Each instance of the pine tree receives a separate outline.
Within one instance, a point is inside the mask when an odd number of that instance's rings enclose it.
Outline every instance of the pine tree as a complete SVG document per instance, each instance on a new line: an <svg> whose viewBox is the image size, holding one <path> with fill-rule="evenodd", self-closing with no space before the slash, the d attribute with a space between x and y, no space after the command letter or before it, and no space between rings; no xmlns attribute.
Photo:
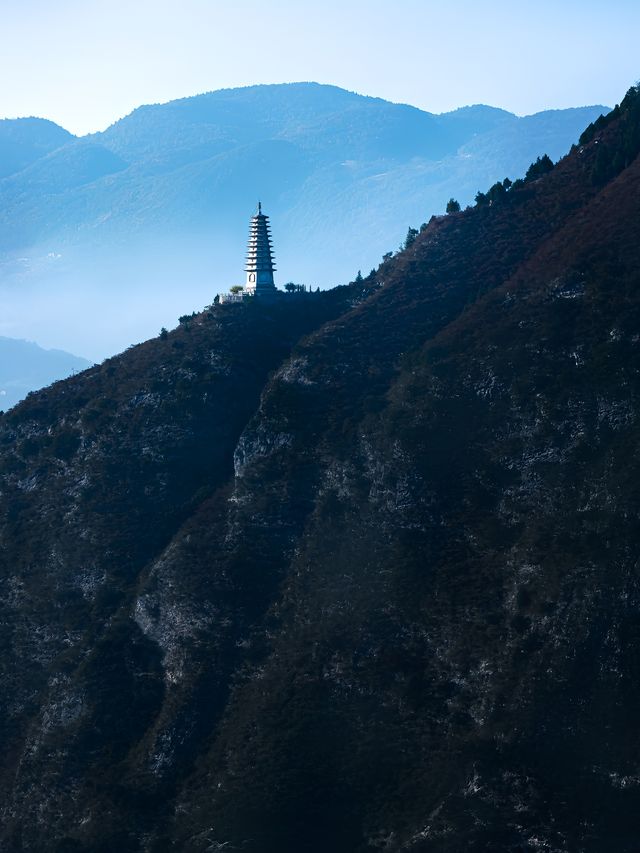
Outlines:
<svg viewBox="0 0 640 853"><path fill-rule="evenodd" d="M536 161L531 164L528 169L525 176L525 181L530 181L535 180L553 169L554 165L550 157L546 153L542 157L538 157Z"/></svg>
<svg viewBox="0 0 640 853"><path fill-rule="evenodd" d="M414 243L416 238L418 235L418 229L413 228L409 226L406 238L403 245L401 248L407 249Z"/></svg>

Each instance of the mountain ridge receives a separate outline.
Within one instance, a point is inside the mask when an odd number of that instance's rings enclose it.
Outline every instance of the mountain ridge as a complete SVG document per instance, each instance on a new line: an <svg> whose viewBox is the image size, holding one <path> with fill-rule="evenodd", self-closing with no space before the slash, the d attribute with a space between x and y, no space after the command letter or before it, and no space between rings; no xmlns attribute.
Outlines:
<svg viewBox="0 0 640 853"><path fill-rule="evenodd" d="M46 154L76 138L62 127L47 119L31 117L13 119L0 119L0 179L19 171Z"/></svg>

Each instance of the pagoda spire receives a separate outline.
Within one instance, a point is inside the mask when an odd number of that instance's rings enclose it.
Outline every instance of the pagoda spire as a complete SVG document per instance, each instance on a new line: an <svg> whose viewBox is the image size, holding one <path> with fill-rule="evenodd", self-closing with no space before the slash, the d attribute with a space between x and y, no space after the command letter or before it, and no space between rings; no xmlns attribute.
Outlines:
<svg viewBox="0 0 640 853"><path fill-rule="evenodd" d="M259 200L257 213L251 218L245 270L247 274L245 289L245 293L258 295L273 294L276 290L273 273L275 269L271 236L270 232L269 217L262 213L262 206Z"/></svg>

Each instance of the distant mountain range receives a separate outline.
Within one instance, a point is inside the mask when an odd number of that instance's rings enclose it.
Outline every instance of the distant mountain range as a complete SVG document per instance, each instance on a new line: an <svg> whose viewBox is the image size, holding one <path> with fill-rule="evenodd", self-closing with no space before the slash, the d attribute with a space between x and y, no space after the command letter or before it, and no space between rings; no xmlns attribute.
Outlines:
<svg viewBox="0 0 640 853"><path fill-rule="evenodd" d="M101 133L79 139L45 120L27 119L0 121L0 296L6 303L4 333L27 335L45 343L103 355L167 326L190 304L195 309L211 301L215 293L241 280L247 221L259 197L271 215L281 284L290 279L324 287L352 279L360 267L365 273L401 241L409 225L417 226L442 210L451 195L464 205L495 180L521 175L533 159L545 152L557 160L576 140L582 128L608 108L600 106L545 112L522 118L500 109L478 105L439 115L313 82L224 90L139 109ZM25 312L27 297L40 310Z"/></svg>
<svg viewBox="0 0 640 853"><path fill-rule="evenodd" d="M31 391L36 390L90 366L90 361L60 350L46 350L29 341L0 337L0 410L6 410L13 406Z"/></svg>

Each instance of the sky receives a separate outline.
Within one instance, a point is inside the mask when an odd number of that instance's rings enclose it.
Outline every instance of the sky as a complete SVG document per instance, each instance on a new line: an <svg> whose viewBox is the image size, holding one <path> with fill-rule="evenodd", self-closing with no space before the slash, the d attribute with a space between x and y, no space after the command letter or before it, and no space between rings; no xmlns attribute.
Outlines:
<svg viewBox="0 0 640 853"><path fill-rule="evenodd" d="M136 107L222 88L273 82L316 81L441 113L471 103L489 103L522 115L546 109L591 104L614 105L640 76L637 41L640 30L639 0L487 0L313 0L0 0L0 117L37 116L50 118L78 135L101 130Z"/></svg>

